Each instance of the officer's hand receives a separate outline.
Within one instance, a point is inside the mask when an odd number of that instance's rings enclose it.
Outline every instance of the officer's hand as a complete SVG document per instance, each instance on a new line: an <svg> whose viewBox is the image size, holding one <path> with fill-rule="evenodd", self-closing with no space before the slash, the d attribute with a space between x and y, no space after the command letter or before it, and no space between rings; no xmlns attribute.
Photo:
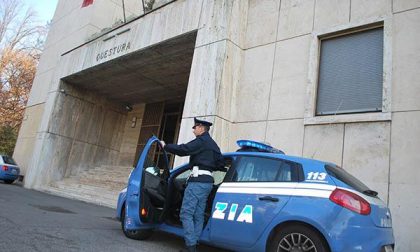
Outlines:
<svg viewBox="0 0 420 252"><path fill-rule="evenodd" d="M163 147L167 144L163 141L160 141L160 143L162 146Z"/></svg>

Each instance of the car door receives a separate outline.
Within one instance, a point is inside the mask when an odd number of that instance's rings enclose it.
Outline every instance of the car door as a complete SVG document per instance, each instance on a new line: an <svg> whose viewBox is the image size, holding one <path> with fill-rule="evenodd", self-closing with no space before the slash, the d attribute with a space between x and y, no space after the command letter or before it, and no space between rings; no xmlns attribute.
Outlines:
<svg viewBox="0 0 420 252"><path fill-rule="evenodd" d="M231 246L248 248L255 244L266 228L275 216L279 214L288 201L291 195L290 191L295 187L298 176L294 164L279 159L267 157L241 155L236 157L224 181L220 186L216 194L213 204L213 208L210 231L210 238L212 243L225 243Z"/></svg>
<svg viewBox="0 0 420 252"><path fill-rule="evenodd" d="M168 159L166 153L163 149L158 138L154 136L149 139L140 157L136 167L130 175L127 190L125 225L127 230L134 230L146 226L152 226L162 222L165 214L165 202L167 191L167 182L169 175Z"/></svg>

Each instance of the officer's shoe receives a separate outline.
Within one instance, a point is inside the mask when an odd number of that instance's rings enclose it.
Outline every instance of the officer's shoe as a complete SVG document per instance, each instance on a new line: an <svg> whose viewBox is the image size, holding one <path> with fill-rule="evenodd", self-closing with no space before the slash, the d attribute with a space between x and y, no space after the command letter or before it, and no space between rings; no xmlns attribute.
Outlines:
<svg viewBox="0 0 420 252"><path fill-rule="evenodd" d="M179 252L197 252L196 246L195 245L193 246L188 246L185 248L180 250Z"/></svg>

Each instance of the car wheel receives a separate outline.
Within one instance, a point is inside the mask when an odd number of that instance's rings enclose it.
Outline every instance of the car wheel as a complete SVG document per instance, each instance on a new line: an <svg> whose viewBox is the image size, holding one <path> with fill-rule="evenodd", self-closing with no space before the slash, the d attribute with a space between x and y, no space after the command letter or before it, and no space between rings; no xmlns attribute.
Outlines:
<svg viewBox="0 0 420 252"><path fill-rule="evenodd" d="M303 251L308 252L328 252L329 250L328 246L321 235L312 229L302 225L296 225L292 226L287 226L279 230L275 235L269 244L268 249L269 252L287 252L285 251L299 252Z"/></svg>
<svg viewBox="0 0 420 252"><path fill-rule="evenodd" d="M145 240L149 238L153 233L153 230L149 229L135 230L126 230L125 227L125 207L124 205L121 214L121 226L122 230L126 237L137 240Z"/></svg>
<svg viewBox="0 0 420 252"><path fill-rule="evenodd" d="M13 180L4 180L4 183L7 184L11 184L15 181Z"/></svg>

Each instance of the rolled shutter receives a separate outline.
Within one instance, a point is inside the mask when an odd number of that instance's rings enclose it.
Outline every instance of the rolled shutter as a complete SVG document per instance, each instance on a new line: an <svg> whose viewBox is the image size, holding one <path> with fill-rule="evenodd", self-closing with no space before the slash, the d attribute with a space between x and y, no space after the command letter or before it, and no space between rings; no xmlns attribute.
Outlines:
<svg viewBox="0 0 420 252"><path fill-rule="evenodd" d="M321 46L319 76L318 86L316 115L322 115L381 111L382 107L383 67L383 27L343 36L321 40Z"/></svg>

